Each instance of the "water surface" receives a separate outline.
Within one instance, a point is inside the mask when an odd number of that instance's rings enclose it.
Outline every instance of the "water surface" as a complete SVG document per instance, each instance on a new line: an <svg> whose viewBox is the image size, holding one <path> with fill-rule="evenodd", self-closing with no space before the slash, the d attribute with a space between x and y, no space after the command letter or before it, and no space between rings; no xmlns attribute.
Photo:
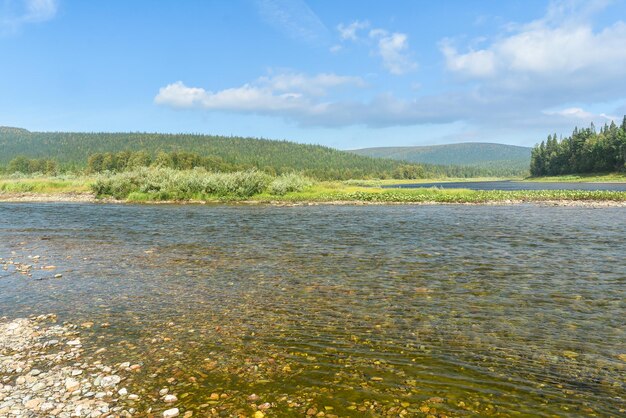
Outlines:
<svg viewBox="0 0 626 418"><path fill-rule="evenodd" d="M341 416L397 416L403 409L408 416L515 416L619 416L624 408L625 387L626 303L626 209L523 206L323 206L282 208L265 206L170 206L0 203L0 258L58 267L53 272L34 270L32 278L10 270L0 270L0 316L15 317L52 312L73 323L94 322L94 327L82 331L87 350L108 349L95 356L107 364L124 361L144 364L141 372L125 384L143 397L139 409L154 405L156 413L165 407L158 399L158 389L168 386L179 395L180 406L207 415L213 407L221 415L250 414L252 401L273 403L270 416L301 416L311 409ZM63 273L62 279L51 279L53 273ZM226 394L216 401L214 394Z"/></svg>

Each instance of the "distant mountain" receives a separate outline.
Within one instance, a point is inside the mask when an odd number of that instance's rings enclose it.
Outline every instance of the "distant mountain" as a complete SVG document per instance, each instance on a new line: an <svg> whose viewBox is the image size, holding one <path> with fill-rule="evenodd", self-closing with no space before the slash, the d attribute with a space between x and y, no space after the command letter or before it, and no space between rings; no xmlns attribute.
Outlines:
<svg viewBox="0 0 626 418"><path fill-rule="evenodd" d="M390 147L365 148L351 151L356 154L364 156L387 158L417 163L479 167L496 170L504 169L529 171L531 148L526 147L492 143L459 143L454 144L426 146Z"/></svg>

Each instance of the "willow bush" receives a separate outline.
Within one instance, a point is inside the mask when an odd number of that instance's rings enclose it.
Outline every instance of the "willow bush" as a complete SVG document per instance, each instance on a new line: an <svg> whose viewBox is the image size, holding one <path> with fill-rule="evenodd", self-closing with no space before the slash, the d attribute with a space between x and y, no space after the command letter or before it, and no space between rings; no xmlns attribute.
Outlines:
<svg viewBox="0 0 626 418"><path fill-rule="evenodd" d="M98 176L92 185L92 189L97 196L111 196L118 199L126 199L130 194L137 193L159 200L169 199L180 200L209 197L229 197L241 199L266 192L277 195L281 195L293 191L300 191L308 187L312 186L313 182L308 178L295 173L273 177L261 171L253 170L223 173L206 171L205 169L181 170L166 168L151 168L143 167L135 170L116 173L105 173Z"/></svg>
<svg viewBox="0 0 626 418"><path fill-rule="evenodd" d="M274 179L269 186L268 192L273 195L284 195L291 192L299 192L311 187L313 185L313 181L309 178L295 173L291 173L287 174L284 174Z"/></svg>

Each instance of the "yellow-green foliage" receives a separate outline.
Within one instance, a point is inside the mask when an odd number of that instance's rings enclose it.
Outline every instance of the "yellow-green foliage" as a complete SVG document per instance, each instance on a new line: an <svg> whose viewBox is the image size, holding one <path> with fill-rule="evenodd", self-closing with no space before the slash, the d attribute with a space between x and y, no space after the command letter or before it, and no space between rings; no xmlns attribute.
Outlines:
<svg viewBox="0 0 626 418"><path fill-rule="evenodd" d="M11 193L49 193L88 192L90 189L87 178L73 178L73 179L50 177L40 177L38 178L10 178L0 179L0 192Z"/></svg>

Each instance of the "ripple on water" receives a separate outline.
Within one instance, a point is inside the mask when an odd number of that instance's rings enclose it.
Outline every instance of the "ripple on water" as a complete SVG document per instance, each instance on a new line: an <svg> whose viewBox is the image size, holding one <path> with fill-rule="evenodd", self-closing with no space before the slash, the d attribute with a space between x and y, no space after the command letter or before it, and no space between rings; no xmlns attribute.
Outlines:
<svg viewBox="0 0 626 418"><path fill-rule="evenodd" d="M248 413L267 402L277 414L316 412L343 415L361 412L419 415L513 414L575 416L593 413L619 415L625 395L624 371L626 258L621 244L626 231L626 209L551 208L534 206L332 207L137 206L129 205L0 204L0 272L0 316L16 317L51 312L75 323L90 321L96 325L83 330L85 349L108 348L93 357L110 363L128 361L144 365L128 382L141 397L140 408L168 409L157 394L164 386L176 391L180 408L210 413L211 409ZM32 265L31 277L17 271L7 260ZM52 280L51 272L63 276ZM39 268L54 265L54 271Z"/></svg>

